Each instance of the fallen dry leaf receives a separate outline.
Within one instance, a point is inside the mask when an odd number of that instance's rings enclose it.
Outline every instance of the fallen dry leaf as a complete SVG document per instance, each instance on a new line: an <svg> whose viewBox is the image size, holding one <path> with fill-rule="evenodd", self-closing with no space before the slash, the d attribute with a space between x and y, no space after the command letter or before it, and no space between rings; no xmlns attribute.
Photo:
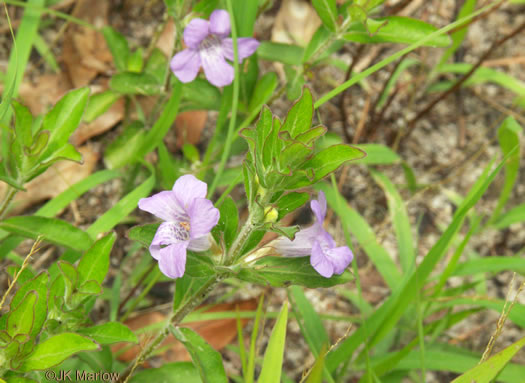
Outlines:
<svg viewBox="0 0 525 383"><path fill-rule="evenodd" d="M86 124L86 123L81 124L75 131L72 137L72 141L74 145L80 145L90 138L101 134L112 128L124 118L125 108L125 103L123 98L120 98L104 113L91 122Z"/></svg>
<svg viewBox="0 0 525 383"><path fill-rule="evenodd" d="M38 77L34 83L22 83L20 87L19 95L24 104L28 107L33 115L39 115L45 113L53 106L54 106L63 95L73 87L68 77L63 73L60 74L44 75Z"/></svg>
<svg viewBox="0 0 525 383"><path fill-rule="evenodd" d="M302 0L284 0L277 14L272 31L272 35L271 40L275 42L297 44L305 47L310 40L315 32L322 23L316 12L309 2Z"/></svg>
<svg viewBox="0 0 525 383"><path fill-rule="evenodd" d="M109 70L112 60L112 56L107 46L102 33L72 23L67 29L66 36L64 40L62 57L67 69L70 79L75 87L81 87L87 85L100 73L104 73ZM80 18L89 22L97 27L101 27L107 24L107 19L109 10L110 2L103 0L78 0L73 11L73 16Z"/></svg>
<svg viewBox="0 0 525 383"><path fill-rule="evenodd" d="M237 321L234 317L233 319L225 319L205 321L193 322L185 324L181 327L191 328L204 338L215 350L220 350L233 341L237 335ZM160 346L168 349L161 355L164 362L188 361L192 359L183 345L179 342L170 334ZM158 312L150 312L127 320L125 323L130 329L134 331L166 320L166 315ZM237 308L240 312L245 311L252 311L256 310L258 299L253 299L215 305L203 312L219 312L230 311L234 312ZM139 337L140 346L134 346L128 349L119 356L119 360L126 362L131 362L137 356L141 349L151 338L155 332L148 332ZM126 346L120 344L112 347L112 351L116 352ZM242 327L250 320L248 319L241 319Z"/></svg>
<svg viewBox="0 0 525 383"><path fill-rule="evenodd" d="M166 57L170 57L173 53L173 48L175 43L176 33L174 20L170 18L167 22L160 34L158 39L155 45Z"/></svg>
<svg viewBox="0 0 525 383"><path fill-rule="evenodd" d="M175 121L175 127L177 138L177 146L178 148L182 147L184 143L189 143L195 145L199 143L202 131L204 129L208 115L206 110L193 110L179 113Z"/></svg>
<svg viewBox="0 0 525 383"><path fill-rule="evenodd" d="M48 170L25 185L27 191L23 192L21 191L16 194L10 214L16 214L22 211L29 206L42 201L54 198L74 184L89 176L93 171L99 155L88 146L84 146L76 149L83 155L83 164L79 164L71 161L60 161L52 165ZM0 196L4 193L5 184L0 183Z"/></svg>

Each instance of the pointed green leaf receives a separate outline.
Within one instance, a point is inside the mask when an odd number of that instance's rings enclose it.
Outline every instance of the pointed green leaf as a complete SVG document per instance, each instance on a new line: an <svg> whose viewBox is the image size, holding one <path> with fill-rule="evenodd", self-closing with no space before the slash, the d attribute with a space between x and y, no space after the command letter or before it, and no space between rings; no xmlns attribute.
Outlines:
<svg viewBox="0 0 525 383"><path fill-rule="evenodd" d="M20 368L21 371L25 372L33 370L43 370L55 366L78 352L96 350L100 348L96 343L85 337L74 333L63 333L51 337L36 346L34 350L24 361Z"/></svg>
<svg viewBox="0 0 525 383"><path fill-rule="evenodd" d="M176 327L170 326L170 331L186 348L190 354L194 365L200 373L203 383L226 383L228 382L222 361L222 358L220 353L212 348L202 337L192 330L188 328Z"/></svg>
<svg viewBox="0 0 525 383"><path fill-rule="evenodd" d="M338 15L337 11L336 0L312 0L312 4L323 23L330 31L335 32L337 28L337 23Z"/></svg>
<svg viewBox="0 0 525 383"><path fill-rule="evenodd" d="M61 98L53 108L44 118L41 130L50 132L48 145L44 152L40 157L43 161L48 158L61 149L66 144L74 130L78 127L87 104L89 93L89 88L85 87L71 91Z"/></svg>
<svg viewBox="0 0 525 383"><path fill-rule="evenodd" d="M34 291L27 292L27 294L19 305L15 307L10 312L7 321L7 332L12 338L18 334L30 334L33 326L35 307L39 295Z"/></svg>
<svg viewBox="0 0 525 383"><path fill-rule="evenodd" d="M172 382L174 377L176 377L178 381L185 383L202 383L199 373L191 362L179 362L175 363L167 363L158 368L151 368L143 370L133 375L130 380L130 383L149 383L154 382L158 383L165 382Z"/></svg>
<svg viewBox="0 0 525 383"><path fill-rule="evenodd" d="M124 36L117 31L113 28L109 26L105 26L101 29L107 44L112 54L115 66L120 72L126 70L128 59L130 52L127 41Z"/></svg>
<svg viewBox="0 0 525 383"><path fill-rule="evenodd" d="M47 241L81 251L87 250L93 242L88 234L65 221L58 219L33 216L16 216L0 221L0 229L8 231L12 233L34 239L41 235Z"/></svg>
<svg viewBox="0 0 525 383"><path fill-rule="evenodd" d="M236 204L231 197L227 197L224 201L219 208L220 213L220 217L219 222L217 226L217 230L221 231L224 235L224 239L227 249L229 249L233 242L237 234L238 226L239 215Z"/></svg>
<svg viewBox="0 0 525 383"><path fill-rule="evenodd" d="M343 35L345 40L368 44L377 43L390 43L413 44L438 30L436 27L423 21L406 17L396 16L390 16L388 17L375 19L366 19L366 26L361 22L357 22L351 26L349 31ZM425 46L442 47L447 47L451 42L449 35L439 35L425 42Z"/></svg>
<svg viewBox="0 0 525 383"><path fill-rule="evenodd" d="M34 290L38 295L38 299L35 306L34 315L34 321L30 336L34 337L39 334L47 317L48 307L47 297L48 293L48 284L49 276L46 271L43 271L35 277L27 281L17 290L11 301L11 306L15 307L20 304L20 303L27 293Z"/></svg>
<svg viewBox="0 0 525 383"><path fill-rule="evenodd" d="M79 275L79 284L83 284L87 281L92 280L98 282L98 284L102 284L109 269L110 257L110 253L116 238L116 234L112 232L94 243L92 247L84 254L80 260L77 268Z"/></svg>
<svg viewBox="0 0 525 383"><path fill-rule="evenodd" d="M281 128L281 132L288 132L291 138L294 138L310 129L312 124L313 112L313 100L311 92L306 86L301 97L292 107L288 113L286 118Z"/></svg>
<svg viewBox="0 0 525 383"><path fill-rule="evenodd" d="M271 383L280 382L283 363L288 313L288 302L285 302L277 319L271 334L268 345L266 349L259 378L257 383Z"/></svg>
<svg viewBox="0 0 525 383"><path fill-rule="evenodd" d="M275 287L280 287L292 285L300 285L311 288L328 287L345 283L353 279L352 275L347 271L340 275L335 275L330 278L326 278L322 276L311 266L309 257L287 257L267 256L257 261L252 267L241 269L237 276L239 279L258 284L265 285L269 284Z"/></svg>
<svg viewBox="0 0 525 383"><path fill-rule="evenodd" d="M78 329L77 333L84 335L94 340L100 344L110 344L120 342L125 342L138 343L137 336L126 326L118 322L108 322L103 324L91 327Z"/></svg>

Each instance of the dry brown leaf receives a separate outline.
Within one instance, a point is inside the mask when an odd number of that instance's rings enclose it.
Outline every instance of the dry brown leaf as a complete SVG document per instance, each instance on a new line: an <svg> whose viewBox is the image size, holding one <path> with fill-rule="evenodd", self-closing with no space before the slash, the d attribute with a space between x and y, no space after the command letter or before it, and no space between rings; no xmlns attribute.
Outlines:
<svg viewBox="0 0 525 383"><path fill-rule="evenodd" d="M10 214L16 214L22 211L29 206L42 201L54 198L74 184L89 176L93 171L99 155L88 146L77 148L83 157L83 164L79 164L71 161L60 161L52 165L48 170L25 185L27 191L23 192L21 191L16 194ZM4 193L5 184L0 183L0 196Z"/></svg>
<svg viewBox="0 0 525 383"><path fill-rule="evenodd" d="M170 18L161 32L159 37L155 46L168 58L173 52L173 48L175 43L176 33L174 20Z"/></svg>
<svg viewBox="0 0 525 383"><path fill-rule="evenodd" d="M206 110L193 110L180 113L177 117L175 122L175 126L177 138L177 146L178 148L182 147L184 143L189 143L195 145L199 143L202 131L204 129L208 115Z"/></svg>
<svg viewBox="0 0 525 383"><path fill-rule="evenodd" d="M124 118L125 108L125 103L123 98L120 98L103 114L88 124L84 123L80 125L78 129L76 129L72 137L72 141L74 145L80 145L90 138L101 134L112 128Z"/></svg>
<svg viewBox="0 0 525 383"><path fill-rule="evenodd" d="M206 321L193 322L185 324L181 327L187 327L192 329L198 333L216 350L220 350L233 341L237 335L237 321L234 317L233 319L225 319ZM192 359L183 345L179 342L170 334L159 347L165 347L168 349L162 354L162 358L165 362L188 361ZM166 320L166 315L158 312L150 312L133 318L126 321L125 324L133 331L161 322ZM252 311L256 310L258 299L253 299L230 303L226 303L215 305L203 312L219 312L230 311L234 312L238 308L239 311ZM119 356L119 360L126 362L130 362L137 356L141 349L151 338L155 332L147 332L139 337L140 346L134 346L128 349ZM112 347L114 353L126 346L124 345L116 345ZM241 319L242 327L250 320L248 319Z"/></svg>
<svg viewBox="0 0 525 383"><path fill-rule="evenodd" d="M102 33L72 23L67 30L63 46L63 60L66 66L70 79L75 87L81 87L87 85L96 77L98 73L104 73L109 70L112 60L111 52L109 51ZM78 0L72 15L89 22L97 27L101 27L107 24L107 20L110 2L104 0Z"/></svg>
<svg viewBox="0 0 525 383"><path fill-rule="evenodd" d="M316 12L309 2L302 0L284 0L277 14L272 31L272 35L271 40L275 42L297 44L302 46L306 46L315 32L322 23Z"/></svg>
<svg viewBox="0 0 525 383"><path fill-rule="evenodd" d="M24 104L29 108L33 115L39 115L45 113L68 91L73 87L68 77L62 73L59 74L45 75L39 76L34 83L22 83L20 87L19 95Z"/></svg>

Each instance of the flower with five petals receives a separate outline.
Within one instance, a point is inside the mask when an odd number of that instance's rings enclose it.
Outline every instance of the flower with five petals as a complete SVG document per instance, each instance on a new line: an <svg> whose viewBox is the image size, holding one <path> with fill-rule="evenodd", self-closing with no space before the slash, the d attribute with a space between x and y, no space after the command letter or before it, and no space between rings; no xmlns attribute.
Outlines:
<svg viewBox="0 0 525 383"><path fill-rule="evenodd" d="M140 209L148 212L165 221L159 227L149 248L151 255L158 261L161 272L170 278L178 278L183 276L186 264L187 250L196 251L204 251L210 249L210 231L219 221L219 211L210 200L206 199L207 189L206 183L198 180L192 175L185 175L177 179L171 191L163 191L150 197L141 199L138 204Z"/></svg>

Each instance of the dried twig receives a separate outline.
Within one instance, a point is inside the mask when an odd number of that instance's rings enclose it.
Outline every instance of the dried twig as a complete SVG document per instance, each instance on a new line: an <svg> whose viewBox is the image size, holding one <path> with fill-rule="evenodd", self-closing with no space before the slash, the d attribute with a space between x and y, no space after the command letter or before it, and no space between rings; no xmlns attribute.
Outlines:
<svg viewBox="0 0 525 383"><path fill-rule="evenodd" d="M42 240L42 236L39 236L34 243L29 253L24 260L22 265L20 269L15 275L13 281L9 283L9 286L7 290L4 294L0 302L0 310L1 310L6 300L12 289L15 285L19 277L25 268L27 267L32 256L33 255L41 249L37 246L39 246Z"/></svg>
<svg viewBox="0 0 525 383"><path fill-rule="evenodd" d="M497 324L497 327L493 335L492 335L479 363L480 364L485 361L489 358L495 343L501 333L506 320L517 300L519 295L525 288L525 281L520 285L512 302L510 298L512 287L514 284L516 273L513 273L512 279L509 285L509 289L507 293L506 300L500 317Z"/></svg>
<svg viewBox="0 0 525 383"><path fill-rule="evenodd" d="M404 135L404 138L408 137L414 130L417 122L434 108L435 105L446 98L457 90L472 76L485 60L489 58L492 53L500 46L523 31L525 30L525 23L523 23L510 33L500 39L496 40L485 53L481 56L473 67L458 80L454 85L428 104L408 123L408 129Z"/></svg>

